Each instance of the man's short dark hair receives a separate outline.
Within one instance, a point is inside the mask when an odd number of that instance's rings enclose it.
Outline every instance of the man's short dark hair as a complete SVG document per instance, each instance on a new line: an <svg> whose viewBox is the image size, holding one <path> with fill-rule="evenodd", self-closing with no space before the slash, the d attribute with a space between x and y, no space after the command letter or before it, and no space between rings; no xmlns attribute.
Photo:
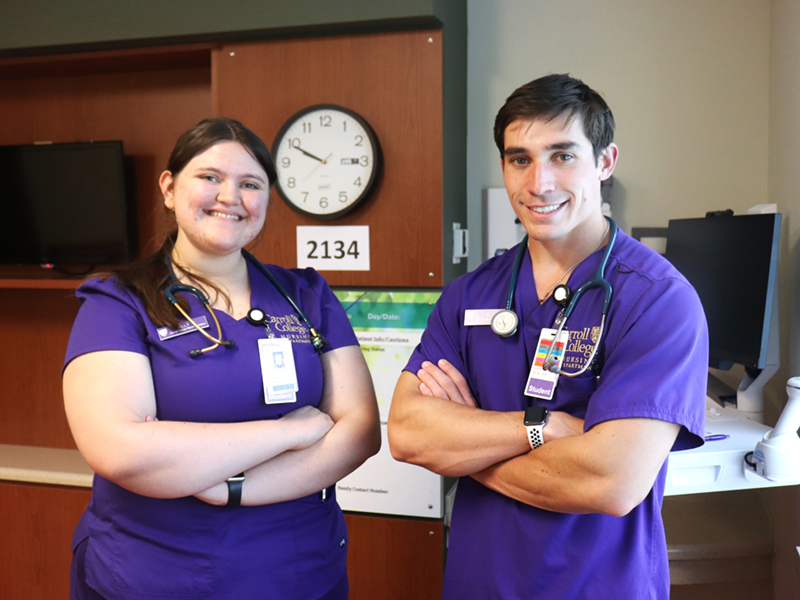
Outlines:
<svg viewBox="0 0 800 600"><path fill-rule="evenodd" d="M504 155L504 136L506 128L514 121L543 119L548 122L566 114L568 123L577 117L581 118L585 134L591 143L596 161L613 140L615 123L611 110L601 96L582 82L565 74L553 74L539 78L520 87L509 96L497 115L494 127L494 137L502 159Z"/></svg>

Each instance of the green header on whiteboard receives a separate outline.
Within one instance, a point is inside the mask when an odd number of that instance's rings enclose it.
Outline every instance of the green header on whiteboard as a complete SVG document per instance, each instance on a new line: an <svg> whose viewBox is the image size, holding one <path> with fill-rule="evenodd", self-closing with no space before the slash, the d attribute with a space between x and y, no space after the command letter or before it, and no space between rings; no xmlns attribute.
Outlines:
<svg viewBox="0 0 800 600"><path fill-rule="evenodd" d="M439 292L392 292L380 291L374 292L337 290L334 293L344 307L352 326L356 330L385 329L425 329L427 321L440 294Z"/></svg>

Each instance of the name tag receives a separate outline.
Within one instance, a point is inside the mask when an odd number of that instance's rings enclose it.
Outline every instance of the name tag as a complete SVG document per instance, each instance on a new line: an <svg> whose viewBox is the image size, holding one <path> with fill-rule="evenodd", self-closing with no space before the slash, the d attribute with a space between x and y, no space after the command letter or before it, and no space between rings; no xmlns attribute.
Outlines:
<svg viewBox="0 0 800 600"><path fill-rule="evenodd" d="M464 314L464 326L490 325L492 317L498 312L504 309L500 308L495 309L474 309L466 310Z"/></svg>
<svg viewBox="0 0 800 600"><path fill-rule="evenodd" d="M188 321L179 322L179 327L177 330L173 330L166 327L159 328L157 331L160 341L164 341L175 337L196 331L195 325ZM210 327L206 316L193 318L200 328L205 329Z"/></svg>
<svg viewBox="0 0 800 600"><path fill-rule="evenodd" d="M296 392L299 390L291 342L285 338L258 339L259 353L263 387L266 404L275 404L296 402Z"/></svg>

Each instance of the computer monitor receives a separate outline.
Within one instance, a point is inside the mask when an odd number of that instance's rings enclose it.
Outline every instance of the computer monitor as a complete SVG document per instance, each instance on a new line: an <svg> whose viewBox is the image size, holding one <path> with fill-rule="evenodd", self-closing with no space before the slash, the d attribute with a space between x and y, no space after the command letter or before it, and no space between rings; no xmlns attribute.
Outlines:
<svg viewBox="0 0 800 600"><path fill-rule="evenodd" d="M668 227L666 257L694 286L703 304L709 327L709 367L727 370L734 364L744 365L751 376L756 377L759 370L766 367L774 296L776 292L778 250L781 222L781 214L750 214L744 215L671 220Z"/></svg>

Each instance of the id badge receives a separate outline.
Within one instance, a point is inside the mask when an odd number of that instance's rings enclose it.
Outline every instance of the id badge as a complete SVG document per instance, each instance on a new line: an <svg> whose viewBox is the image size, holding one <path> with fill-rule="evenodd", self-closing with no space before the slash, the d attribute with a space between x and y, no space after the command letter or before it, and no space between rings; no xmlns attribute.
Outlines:
<svg viewBox="0 0 800 600"><path fill-rule="evenodd" d="M270 338L268 339L259 339L258 343L263 387L266 404L275 404L296 402L296 393L299 389L291 342L286 338Z"/></svg>
<svg viewBox="0 0 800 600"><path fill-rule="evenodd" d="M558 382L559 374L544 370L544 359L553 344L557 329L545 328L541 330L536 353L529 375L524 393L529 396L544 400L552 400ZM568 341L569 331L563 329L553 348L551 359L555 359L559 369L563 363L564 351Z"/></svg>

